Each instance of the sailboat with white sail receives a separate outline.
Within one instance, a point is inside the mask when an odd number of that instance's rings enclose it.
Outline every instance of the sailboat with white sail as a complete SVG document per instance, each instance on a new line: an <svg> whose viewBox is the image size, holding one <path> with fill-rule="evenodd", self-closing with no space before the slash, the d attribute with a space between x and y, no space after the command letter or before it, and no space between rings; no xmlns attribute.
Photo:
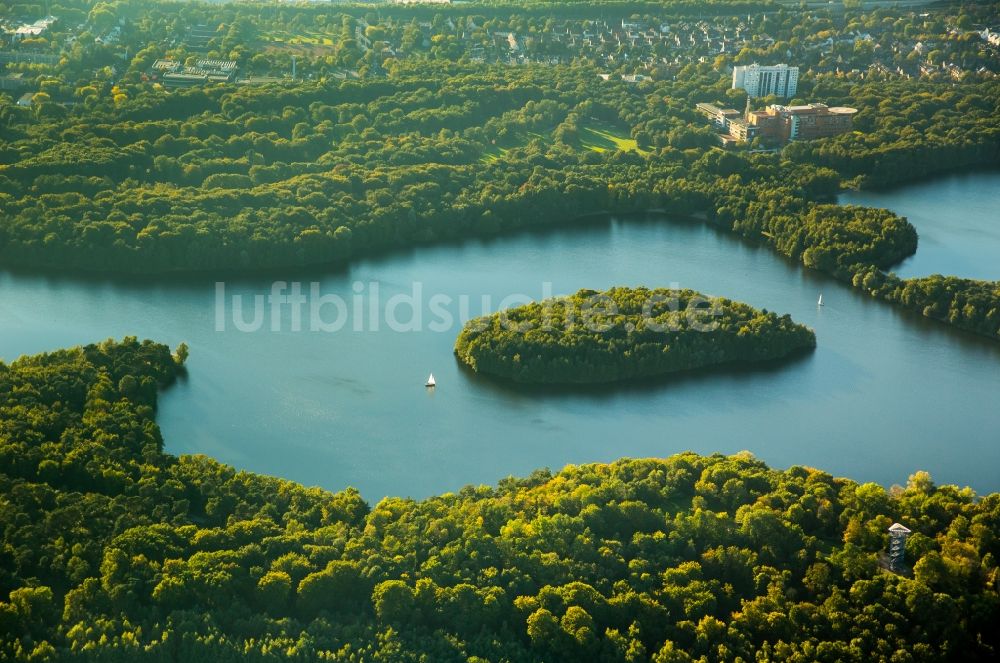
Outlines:
<svg viewBox="0 0 1000 663"><path fill-rule="evenodd" d="M425 386L428 388L434 388L436 385L436 381L433 375L433 373L431 373L427 379Z"/></svg>

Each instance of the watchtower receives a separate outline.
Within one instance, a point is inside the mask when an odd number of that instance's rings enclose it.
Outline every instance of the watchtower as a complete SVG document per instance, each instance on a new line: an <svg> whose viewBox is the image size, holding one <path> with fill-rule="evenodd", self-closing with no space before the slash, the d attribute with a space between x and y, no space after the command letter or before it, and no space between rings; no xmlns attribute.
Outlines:
<svg viewBox="0 0 1000 663"><path fill-rule="evenodd" d="M888 529L890 537L889 548L889 566L892 571L898 573L902 572L904 568L905 542L912 531L898 522L890 526Z"/></svg>

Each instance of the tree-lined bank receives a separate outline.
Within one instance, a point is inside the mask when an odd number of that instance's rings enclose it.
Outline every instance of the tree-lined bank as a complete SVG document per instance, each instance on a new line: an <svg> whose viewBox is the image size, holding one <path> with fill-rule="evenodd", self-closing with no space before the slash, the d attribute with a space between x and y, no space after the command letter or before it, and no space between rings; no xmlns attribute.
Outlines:
<svg viewBox="0 0 1000 663"><path fill-rule="evenodd" d="M799 466L775 471L748 454L620 461L538 472L421 501L389 497L371 507L353 490L334 493L232 469L203 456L165 455L154 419L156 386L174 379L180 363L164 346L128 339L0 363L0 483L6 504L0 511L4 563L0 568L0 653L16 661L311 660L565 660L632 661L747 660L760 654L784 660L993 660L997 647L1000 496L934 484L924 471L914 474L905 488L883 489ZM904 574L886 572L887 527L896 520L911 528Z"/></svg>
<svg viewBox="0 0 1000 663"><path fill-rule="evenodd" d="M584 289L570 296L528 304L469 321L456 340L455 355L475 371L527 383L599 383L638 379L723 364L774 360L816 345L815 333L789 318L723 298L709 298L694 291L619 287L600 292Z"/></svg>

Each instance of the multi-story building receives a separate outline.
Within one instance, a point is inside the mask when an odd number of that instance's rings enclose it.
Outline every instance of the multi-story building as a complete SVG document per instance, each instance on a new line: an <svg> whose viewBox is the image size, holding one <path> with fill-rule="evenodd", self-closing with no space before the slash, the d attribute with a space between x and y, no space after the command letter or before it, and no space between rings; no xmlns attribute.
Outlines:
<svg viewBox="0 0 1000 663"><path fill-rule="evenodd" d="M747 120L740 118L732 118L728 123L729 136L738 142L751 142L756 136L756 128L750 126ZM725 137L723 137L723 142L726 142Z"/></svg>
<svg viewBox="0 0 1000 663"><path fill-rule="evenodd" d="M744 65L734 67L732 89L745 89L752 98L774 95L786 98L794 96L797 89L798 67L790 67L786 64L780 64L772 66L763 66L756 64Z"/></svg>
<svg viewBox="0 0 1000 663"><path fill-rule="evenodd" d="M716 128L720 130L726 130L730 121L734 119L738 119L740 115L739 111L732 109L724 109L708 103L698 103L696 106L697 110L712 121Z"/></svg>
<svg viewBox="0 0 1000 663"><path fill-rule="evenodd" d="M769 109L777 113L781 119L782 125L782 137L786 140L809 140L842 134L852 130L853 124L853 116L857 113L857 109L846 107L830 107L820 103L801 106L784 106L772 105Z"/></svg>
<svg viewBox="0 0 1000 663"><path fill-rule="evenodd" d="M752 129L753 137L760 137L762 141L769 143L780 142L786 140L783 130L783 119L781 115L769 109L765 111L747 111L745 120Z"/></svg>
<svg viewBox="0 0 1000 663"><path fill-rule="evenodd" d="M821 103L797 106L770 105L766 110L747 110L742 118L732 109L720 109L713 104L697 104L698 110L712 121L719 130L728 132L723 141L727 138L740 142L749 142L757 138L766 144L781 144L794 140L811 140L845 133L853 129L853 117L857 112L855 108L841 107L829 107Z"/></svg>
<svg viewBox="0 0 1000 663"><path fill-rule="evenodd" d="M201 59L196 61L195 66L183 66L181 62L170 59L159 59L154 62L149 73L154 79L159 78L164 86L170 88L189 87L203 84L233 82L237 72L237 65L236 61Z"/></svg>

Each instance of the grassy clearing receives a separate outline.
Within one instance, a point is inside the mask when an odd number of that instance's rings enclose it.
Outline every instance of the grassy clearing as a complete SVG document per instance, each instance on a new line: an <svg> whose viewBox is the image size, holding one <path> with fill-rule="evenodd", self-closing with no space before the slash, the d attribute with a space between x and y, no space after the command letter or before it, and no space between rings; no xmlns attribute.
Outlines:
<svg viewBox="0 0 1000 663"><path fill-rule="evenodd" d="M627 152L634 151L644 155L646 151L639 148L637 142L628 135L624 130L605 123L594 123L580 127L580 143L582 147L600 153L617 150Z"/></svg>
<svg viewBox="0 0 1000 663"><path fill-rule="evenodd" d="M629 136L626 130L607 123L591 122L580 127L579 134L579 147L584 150L589 150L600 153L611 151L634 151L645 156L648 152L638 147L637 142ZM503 158L510 150L527 145L531 141L537 139L547 145L552 143L552 129L545 132L530 132L519 134L515 140L509 141L503 146L492 146L484 152L480 158L481 162L493 162Z"/></svg>
<svg viewBox="0 0 1000 663"><path fill-rule="evenodd" d="M494 145L485 150L479 160L486 163L491 163L499 160L505 156L510 151L511 147L501 147Z"/></svg>

